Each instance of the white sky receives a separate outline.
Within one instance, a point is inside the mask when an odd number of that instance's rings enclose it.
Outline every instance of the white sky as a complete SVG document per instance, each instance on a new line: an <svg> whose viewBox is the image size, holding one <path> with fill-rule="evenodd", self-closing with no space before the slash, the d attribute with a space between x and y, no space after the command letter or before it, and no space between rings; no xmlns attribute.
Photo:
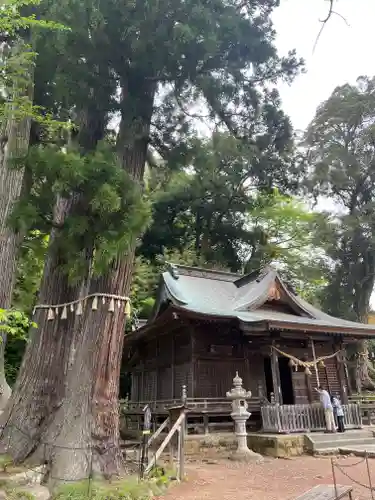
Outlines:
<svg viewBox="0 0 375 500"><path fill-rule="evenodd" d="M277 34L277 46L281 54L285 54L289 49L296 48L298 55L305 59L307 72L296 79L291 86L285 85L280 86L284 110L291 116L295 129L304 129L313 117L315 110L319 103L328 98L336 86L349 82L354 82L359 75L375 76L375 58L373 54L374 38L375 6L375 0L336 0L334 10L344 17L349 25L337 15L333 15L325 27L314 50L314 45L321 26L320 20L327 16L329 5L328 0L281 0L281 5L275 12L273 16L274 23Z"/></svg>
<svg viewBox="0 0 375 500"><path fill-rule="evenodd" d="M295 129L304 130L313 117L317 106L329 97L336 86L349 82L354 83L357 77L362 75L375 76L375 58L372 51L373 46L375 14L375 0L335 0L334 10L344 17L346 22L339 15L333 15L325 27L315 47L315 43L321 26L320 20L326 18L329 8L329 0L281 0L281 6L275 11L273 18L277 36L277 46L281 54L285 54L290 49L295 48L299 56L304 58L306 63L306 73L301 75L289 86L285 84L279 86L285 112L291 117ZM328 200L320 204L325 210L334 208ZM375 293L371 301L372 308L375 309Z"/></svg>

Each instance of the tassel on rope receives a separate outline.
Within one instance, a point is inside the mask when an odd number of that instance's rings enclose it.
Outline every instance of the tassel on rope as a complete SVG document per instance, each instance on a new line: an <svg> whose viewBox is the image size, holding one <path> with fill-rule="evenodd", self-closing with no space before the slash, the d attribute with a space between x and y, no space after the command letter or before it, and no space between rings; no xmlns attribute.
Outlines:
<svg viewBox="0 0 375 500"><path fill-rule="evenodd" d="M305 373L307 376L311 376L312 374L311 369L310 371L309 367L306 367L305 372Z"/></svg>
<svg viewBox="0 0 375 500"><path fill-rule="evenodd" d="M125 306L125 314L128 318L131 314L131 307L130 302L131 301L127 300Z"/></svg>
<svg viewBox="0 0 375 500"><path fill-rule="evenodd" d="M109 300L109 311L114 313L116 304L120 310L122 306L122 302L125 301L125 314L129 317L131 313L130 298L116 295L99 293L93 293L77 300L70 302L59 304L55 304L51 305L45 304L36 305L33 310L33 316L38 309L47 310L47 320L50 321L56 318L67 319L69 310L79 316L83 314L85 303L88 299L92 299L92 310L98 310L99 297L101 297L103 305Z"/></svg>
<svg viewBox="0 0 375 500"><path fill-rule="evenodd" d="M76 315L77 316L79 316L83 314L83 310L82 303L83 302L79 301L77 306Z"/></svg>
<svg viewBox="0 0 375 500"><path fill-rule="evenodd" d="M98 300L97 296L94 296L92 303L92 310L96 311L98 308Z"/></svg>
<svg viewBox="0 0 375 500"><path fill-rule="evenodd" d="M61 319L65 319L63 320L67 319L67 308L68 307L64 306L61 316Z"/></svg>

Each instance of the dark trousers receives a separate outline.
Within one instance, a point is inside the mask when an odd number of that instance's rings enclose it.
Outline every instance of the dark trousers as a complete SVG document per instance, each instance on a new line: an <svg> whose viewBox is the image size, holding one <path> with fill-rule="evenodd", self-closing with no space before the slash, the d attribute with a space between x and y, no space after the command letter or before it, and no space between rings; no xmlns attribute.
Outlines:
<svg viewBox="0 0 375 500"><path fill-rule="evenodd" d="M336 416L337 420L338 430L338 432L345 432L344 421L344 416Z"/></svg>

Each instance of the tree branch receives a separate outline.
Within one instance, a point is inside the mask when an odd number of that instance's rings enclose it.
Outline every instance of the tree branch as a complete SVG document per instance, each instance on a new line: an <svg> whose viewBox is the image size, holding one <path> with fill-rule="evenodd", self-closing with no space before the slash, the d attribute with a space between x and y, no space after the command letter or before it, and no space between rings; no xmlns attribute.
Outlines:
<svg viewBox="0 0 375 500"><path fill-rule="evenodd" d="M325 19L319 20L322 24L317 37L315 41L313 49L313 53L314 53L317 45L324 29L326 25L333 15L337 15L339 17L349 26L349 24L347 20L339 13L333 10L333 6L334 0L329 0L330 4L328 13Z"/></svg>

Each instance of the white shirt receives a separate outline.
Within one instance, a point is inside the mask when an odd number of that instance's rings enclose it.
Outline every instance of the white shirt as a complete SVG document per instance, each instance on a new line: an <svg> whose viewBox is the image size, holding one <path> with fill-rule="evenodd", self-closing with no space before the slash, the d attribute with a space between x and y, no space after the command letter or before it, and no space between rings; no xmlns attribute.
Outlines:
<svg viewBox="0 0 375 500"><path fill-rule="evenodd" d="M333 405L335 409L337 417L338 416L344 416L344 414L342 406L340 401L338 398L334 397L333 400Z"/></svg>
<svg viewBox="0 0 375 500"><path fill-rule="evenodd" d="M324 409L332 409L332 405L331 400L329 393L325 390L321 390L319 391L320 395L320 401Z"/></svg>

